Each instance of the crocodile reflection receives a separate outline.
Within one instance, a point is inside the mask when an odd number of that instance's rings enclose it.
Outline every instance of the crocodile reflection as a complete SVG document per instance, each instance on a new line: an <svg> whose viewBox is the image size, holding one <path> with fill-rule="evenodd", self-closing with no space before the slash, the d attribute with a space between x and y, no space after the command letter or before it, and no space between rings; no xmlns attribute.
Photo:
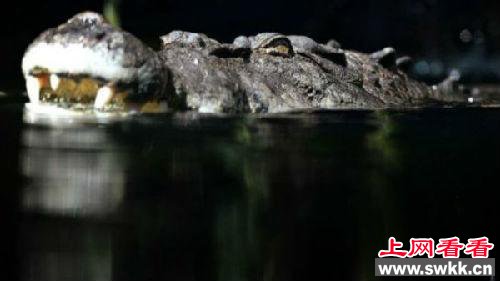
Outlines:
<svg viewBox="0 0 500 281"><path fill-rule="evenodd" d="M50 128L32 125L25 127L22 133L23 152L21 156L22 172L27 182L21 196L21 203L24 213L42 217L41 220L25 222L21 228L21 247L25 253L22 264L24 269L21 273L22 280L112 280L113 257L112 240L112 227L93 223L82 224L81 222L90 219L105 219L115 214L123 200L125 184L125 170L122 152L110 138L105 130L93 127L76 126L71 128Z"/></svg>
<svg viewBox="0 0 500 281"><path fill-rule="evenodd" d="M108 126L81 126L49 129L34 125L26 127L23 134L24 151L21 161L28 185L22 192L22 206L25 213L39 216L44 220L30 223L23 230L22 243L28 257L25 264L26 280L32 280L35 272L38 280L63 280L65 275L77 280L136 280L147 275L169 280L215 279L220 280L253 280L258 277L274 280L291 280L297 266L306 262L320 262L319 257L309 251L312 231L326 249L333 249L333 241L320 228L346 226L334 234L336 239L347 239L351 232L344 230L357 226L356 212L345 212L350 206L344 198L352 191L333 187L364 182L329 169L337 163L350 167L357 164L354 156L344 151L346 141L363 147L364 140L342 136L347 128L344 118L328 118L333 130L321 133L316 130L325 121L322 116L311 115L305 118L293 116L275 119L245 118L200 118L193 115L172 117L142 118ZM357 258L354 250L338 267L348 266ZM350 122L365 120L367 116L355 114ZM348 242L345 248L354 249L358 245ZM329 220L326 225L317 220Z"/></svg>
<svg viewBox="0 0 500 281"><path fill-rule="evenodd" d="M122 202L125 184L125 173L120 149L115 146L104 130L96 128L82 128L48 129L33 126L25 129L22 136L24 148L22 159L23 174L27 178L29 183L23 193L22 202L25 209L58 215L83 216L104 216L113 213Z"/></svg>

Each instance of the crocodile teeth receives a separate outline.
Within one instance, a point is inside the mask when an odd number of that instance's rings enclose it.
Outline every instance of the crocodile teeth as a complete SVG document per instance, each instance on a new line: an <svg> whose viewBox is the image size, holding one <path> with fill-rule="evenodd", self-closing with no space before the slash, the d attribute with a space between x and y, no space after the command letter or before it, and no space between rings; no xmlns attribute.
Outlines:
<svg viewBox="0 0 500 281"><path fill-rule="evenodd" d="M50 83L51 87L53 90L57 90L58 86L59 86L60 80L57 74L51 74L50 77Z"/></svg>
<svg viewBox="0 0 500 281"><path fill-rule="evenodd" d="M94 108L99 109L103 109L112 99L114 95L114 90L112 87L108 86L104 86L99 89L94 103Z"/></svg>
<svg viewBox="0 0 500 281"><path fill-rule="evenodd" d="M40 96L41 82L38 77L28 76L26 80L26 85L29 99L31 103L39 103Z"/></svg>

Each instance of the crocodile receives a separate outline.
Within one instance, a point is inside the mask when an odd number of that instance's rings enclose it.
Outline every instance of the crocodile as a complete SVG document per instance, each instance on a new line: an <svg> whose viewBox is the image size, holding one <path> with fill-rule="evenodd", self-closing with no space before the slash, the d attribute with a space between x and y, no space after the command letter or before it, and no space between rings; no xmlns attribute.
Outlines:
<svg viewBox="0 0 500 281"><path fill-rule="evenodd" d="M37 37L28 47L22 60L22 69L31 106L39 108L48 107L71 112L98 113L131 112L155 112L189 110L205 113L273 113L297 111L342 109L357 110L371 110L393 108L411 108L442 104L458 104L467 102L466 96L453 91L458 78L454 76L437 85L431 86L410 78L406 72L411 61L407 56L398 57L396 50L389 47L371 54L345 49L333 39L323 44L305 36L274 33L261 33L254 36L239 36L231 43L222 43L204 34L181 31L173 31L161 37L161 50L155 51L133 35L108 23L101 14L83 11L57 27L48 29Z"/></svg>

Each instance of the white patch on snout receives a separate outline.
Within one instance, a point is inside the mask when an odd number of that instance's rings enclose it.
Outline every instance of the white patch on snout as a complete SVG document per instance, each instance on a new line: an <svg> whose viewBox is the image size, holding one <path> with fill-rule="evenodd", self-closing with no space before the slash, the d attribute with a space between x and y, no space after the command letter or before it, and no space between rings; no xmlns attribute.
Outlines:
<svg viewBox="0 0 500 281"><path fill-rule="evenodd" d="M54 43L36 43L28 49L23 58L22 66L25 77L28 76L29 72L37 67L46 69L51 73L83 74L87 74L109 80L133 80L137 75L137 68L127 68L123 67L125 57L123 49L117 49L111 52L105 43L100 43L91 48L86 47L82 44L78 43L73 43L65 45Z"/></svg>
<svg viewBox="0 0 500 281"><path fill-rule="evenodd" d="M204 103L198 108L198 112L201 113L220 113L223 111L220 105L212 103Z"/></svg>
<svg viewBox="0 0 500 281"><path fill-rule="evenodd" d="M113 97L114 93L114 91L111 87L107 86L106 86L104 87L103 87L98 90L96 98L94 104L94 108L98 109L102 109L103 108L110 102Z"/></svg>
<svg viewBox="0 0 500 281"><path fill-rule="evenodd" d="M51 87L53 90L57 90L57 89L59 85L60 80L57 74L51 74L50 77L50 83Z"/></svg>
<svg viewBox="0 0 500 281"><path fill-rule="evenodd" d="M28 94L29 99L31 103L35 104L39 103L40 93L40 88L41 88L39 79L35 77L31 76L27 76L26 79L26 86Z"/></svg>

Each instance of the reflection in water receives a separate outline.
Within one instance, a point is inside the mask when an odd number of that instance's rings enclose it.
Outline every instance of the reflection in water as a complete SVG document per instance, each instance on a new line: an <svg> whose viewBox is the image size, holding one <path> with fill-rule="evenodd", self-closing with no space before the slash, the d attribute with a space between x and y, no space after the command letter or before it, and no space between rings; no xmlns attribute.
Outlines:
<svg viewBox="0 0 500 281"><path fill-rule="evenodd" d="M87 125L52 128L34 125L26 125L22 133L21 171L25 180L20 196L19 250L22 280L335 280L373 280L373 259L380 248L385 247L389 234L403 241L413 236L432 237L478 233L496 239L491 226L497 206L492 197L483 198L479 204L461 198L476 199L492 191L493 187L484 183L497 178L494 167L500 167L500 149L496 143L500 132L492 122L500 122L500 115L472 112L454 116L437 112L396 114L387 113L340 112L314 115L294 115L277 118L206 117L190 114L183 115L145 116L103 126ZM481 135L470 134L476 130L467 127L467 120L484 121ZM471 173L486 180L481 182L466 176ZM469 220L480 215L485 221ZM479 154L483 162L473 161ZM476 162L472 168L462 164Z"/></svg>
<svg viewBox="0 0 500 281"><path fill-rule="evenodd" d="M375 129L371 132L366 134L366 144L367 162L370 166L367 170L364 186L368 187L364 191L367 196L367 200L362 204L366 207L359 211L359 215L358 221L360 229L370 228L378 231L366 232L362 231L359 235L359 248L360 260L358 273L360 280L374 280L373 269L373 264L370 258L374 256L374 250L371 244L373 240L381 241L387 238L386 235L390 235L400 237L401 233L393 228L391 232L386 228L401 225L397 220L397 211L394 207L393 200L397 200L397 198L393 198L389 189L391 185L390 181L401 167L400 155L402 147L398 143L397 135L398 131L398 124L390 114L386 112L375 112L371 115ZM372 216L367 216L364 213L366 209L370 210ZM378 220L373 220L375 216Z"/></svg>
<svg viewBox="0 0 500 281"><path fill-rule="evenodd" d="M23 280L55 281L72 280L85 280L108 281L113 280L113 258L110 229L77 225L42 221L35 223L28 228L24 228L21 233L24 253L22 261L23 267L21 276Z"/></svg>
<svg viewBox="0 0 500 281"><path fill-rule="evenodd" d="M367 135L367 147L374 154L373 158L384 163L378 167L384 167L389 170L398 168L399 160L398 146L395 143L395 136L398 130L397 125L389 113L380 111L373 113L374 121L376 124L377 128L374 132Z"/></svg>
<svg viewBox="0 0 500 281"><path fill-rule="evenodd" d="M270 188L268 181L269 177L267 163L258 160L251 152L256 148L262 148L271 138L265 137L269 135L269 126L255 126L251 127L247 120L243 120L235 125L233 143L223 143L215 147L223 162L225 170L233 174L238 178L242 180L241 185L243 186L242 195L237 197L229 205L218 209L215 220L218 269L217 280L252 280L260 276L267 276L270 274L264 271L269 258L263 252L263 239L258 228L260 224L259 219L268 208L268 203Z"/></svg>
<svg viewBox="0 0 500 281"><path fill-rule="evenodd" d="M27 254L23 259L23 280L100 280L104 281L112 280L112 233L110 227L100 227L93 225L79 225L78 220L67 222L57 217L84 218L106 218L113 214L122 202L125 184L125 169L123 165L121 152L103 129L79 127L59 129L30 126L25 128L22 134L23 149L21 158L22 172L28 182L22 193L22 206L25 212L36 214L45 214L50 216L32 222L21 229L22 246Z"/></svg>
<svg viewBox="0 0 500 281"><path fill-rule="evenodd" d="M89 128L56 129L52 130L44 128L29 127L23 131L23 143L25 147L22 157L23 174L30 181L23 193L22 203L25 208L58 215L70 215L74 216L85 215L101 216L110 214L118 207L122 199L125 180L124 168L121 158L120 151L112 147L113 143L102 129Z"/></svg>

